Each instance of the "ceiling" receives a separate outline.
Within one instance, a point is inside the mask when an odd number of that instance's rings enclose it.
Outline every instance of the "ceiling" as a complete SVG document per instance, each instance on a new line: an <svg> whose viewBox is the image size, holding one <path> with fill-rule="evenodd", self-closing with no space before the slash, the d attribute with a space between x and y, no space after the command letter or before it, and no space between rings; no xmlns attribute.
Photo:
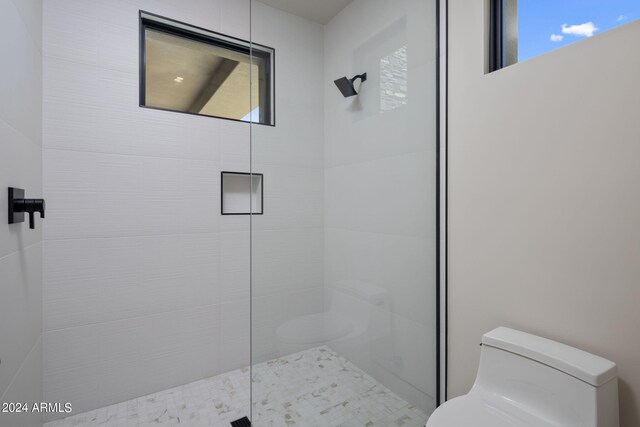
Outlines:
<svg viewBox="0 0 640 427"><path fill-rule="evenodd" d="M348 5L353 0L258 0L263 3L284 11L310 20L324 25Z"/></svg>
<svg viewBox="0 0 640 427"><path fill-rule="evenodd" d="M253 81L258 82L258 65L250 65L248 56L203 43L153 30L146 30L145 37L146 48L145 101L146 106L196 114L230 118L240 120L259 104L259 85L255 84L251 87L253 91L250 95L249 71L253 73Z"/></svg>

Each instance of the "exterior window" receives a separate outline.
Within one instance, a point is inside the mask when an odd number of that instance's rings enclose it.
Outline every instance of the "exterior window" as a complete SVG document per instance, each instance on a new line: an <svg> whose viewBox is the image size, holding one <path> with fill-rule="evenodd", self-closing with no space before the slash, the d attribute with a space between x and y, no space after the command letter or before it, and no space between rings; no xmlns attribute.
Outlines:
<svg viewBox="0 0 640 427"><path fill-rule="evenodd" d="M270 125L275 125L274 108L274 50L269 48L199 28L147 13L140 12L140 46L141 50L140 73L140 105L144 107Z"/></svg>
<svg viewBox="0 0 640 427"><path fill-rule="evenodd" d="M531 58L555 49L598 34L629 22L640 17L640 2L635 0L489 0L489 33L488 72L494 71Z"/></svg>

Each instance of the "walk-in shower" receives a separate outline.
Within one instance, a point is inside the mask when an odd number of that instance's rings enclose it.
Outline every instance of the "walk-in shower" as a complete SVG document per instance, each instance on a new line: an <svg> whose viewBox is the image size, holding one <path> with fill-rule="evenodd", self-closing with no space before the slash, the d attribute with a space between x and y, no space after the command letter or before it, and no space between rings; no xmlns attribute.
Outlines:
<svg viewBox="0 0 640 427"><path fill-rule="evenodd" d="M423 426L438 403L438 215L437 0L308 0L290 3L277 0L44 0L43 6L43 196L47 203L46 221L35 225L43 230L42 347L42 400L69 404L72 410L44 413L47 427L148 425L227 426L251 422L255 426Z"/></svg>

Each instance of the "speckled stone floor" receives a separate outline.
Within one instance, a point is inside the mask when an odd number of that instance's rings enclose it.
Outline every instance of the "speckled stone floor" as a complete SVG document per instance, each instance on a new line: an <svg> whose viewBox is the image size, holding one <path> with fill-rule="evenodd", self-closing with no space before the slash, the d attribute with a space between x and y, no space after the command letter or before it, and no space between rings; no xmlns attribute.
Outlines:
<svg viewBox="0 0 640 427"><path fill-rule="evenodd" d="M424 427L428 417L326 346L322 346L259 364L253 367L253 424L257 427L327 427L331 426L352 427ZM153 426L230 427L230 422L249 414L250 389L249 378L249 367L234 371L114 405L45 424L45 427L98 427Z"/></svg>

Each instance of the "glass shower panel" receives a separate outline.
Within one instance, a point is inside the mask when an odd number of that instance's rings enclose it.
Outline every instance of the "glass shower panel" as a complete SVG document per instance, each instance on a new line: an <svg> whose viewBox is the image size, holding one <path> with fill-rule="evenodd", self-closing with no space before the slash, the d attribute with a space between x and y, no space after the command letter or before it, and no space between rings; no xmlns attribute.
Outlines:
<svg viewBox="0 0 640 427"><path fill-rule="evenodd" d="M48 426L145 425L229 426L231 422L249 415L250 283L250 220L245 203L254 186L241 178L250 172L250 123L241 120L252 106L248 73L250 26L250 0L179 1L115 0L54 0L42 2L44 70L43 137L44 190L47 206L44 229L43 298L44 401L70 405L72 412L50 412L44 416ZM199 114L207 108L176 108L175 102L202 106L218 96L232 96L239 110L223 102L226 111ZM163 103L144 106L144 78L149 77L148 95L164 93ZM145 40L144 16L163 29ZM223 197L222 172L228 172L226 201ZM244 46L248 53L231 55L227 51ZM148 54L145 75L144 46Z"/></svg>
<svg viewBox="0 0 640 427"><path fill-rule="evenodd" d="M437 365L436 236L436 111L436 49L437 31L436 0L354 0L329 12L318 0L316 7L278 9L268 5L279 2L251 0L252 42L275 49L275 127L251 123L251 171L263 177L263 215L251 215L251 332L252 420L255 426L272 425L317 426L332 425L423 425L436 406Z"/></svg>

